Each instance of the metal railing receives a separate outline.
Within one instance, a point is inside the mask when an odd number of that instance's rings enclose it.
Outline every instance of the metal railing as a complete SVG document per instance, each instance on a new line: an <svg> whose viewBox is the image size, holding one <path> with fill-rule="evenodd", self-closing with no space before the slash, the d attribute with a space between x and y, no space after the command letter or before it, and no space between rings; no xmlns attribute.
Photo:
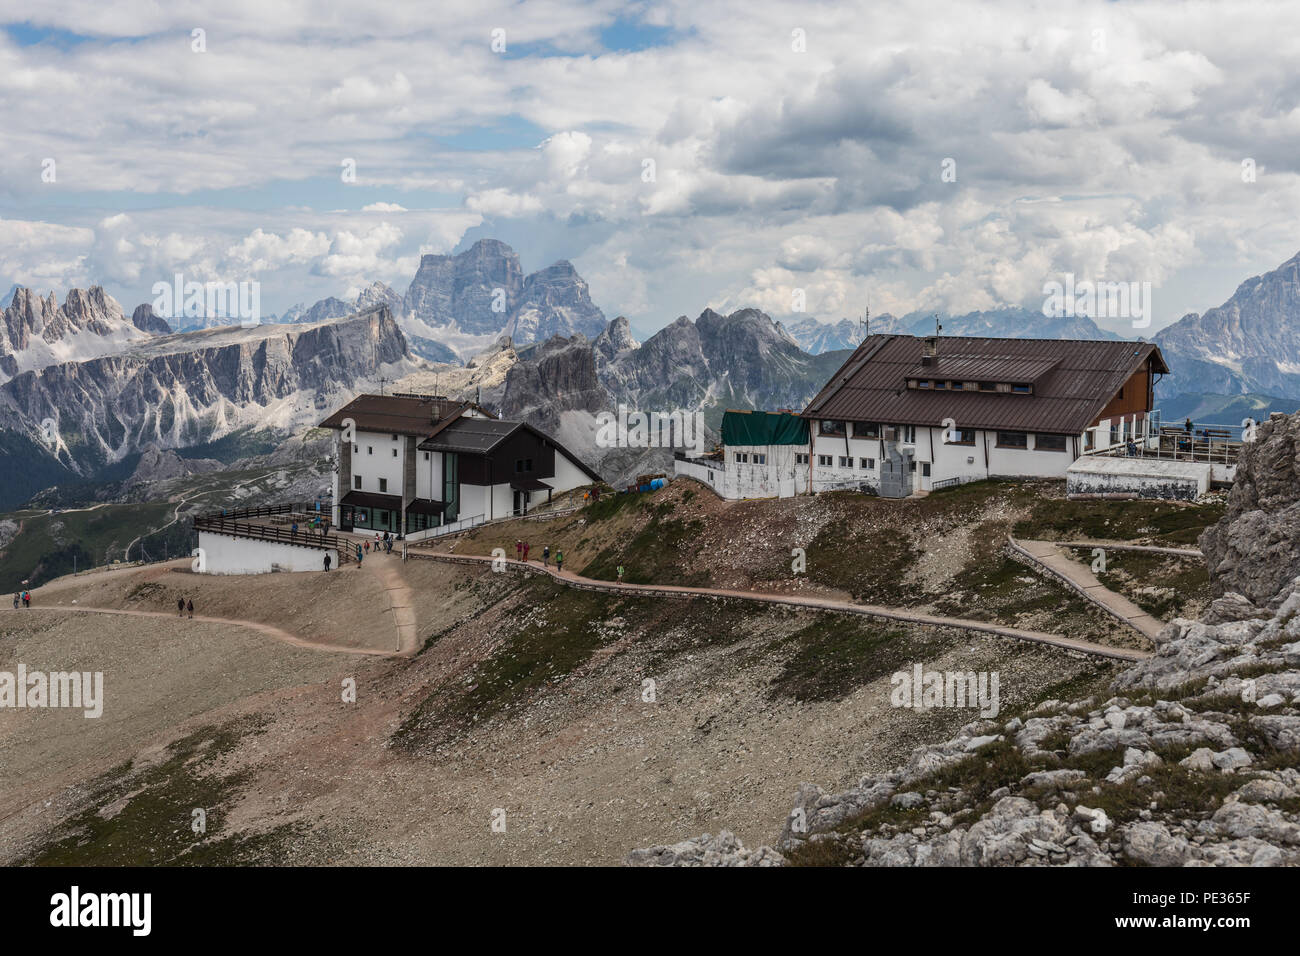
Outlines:
<svg viewBox="0 0 1300 956"><path fill-rule="evenodd" d="M338 552L340 564L351 559L352 543L335 534L301 529L296 531L286 528L237 519L229 516L210 515L195 518L194 531L214 533L255 540L286 544L320 550L334 550Z"/></svg>

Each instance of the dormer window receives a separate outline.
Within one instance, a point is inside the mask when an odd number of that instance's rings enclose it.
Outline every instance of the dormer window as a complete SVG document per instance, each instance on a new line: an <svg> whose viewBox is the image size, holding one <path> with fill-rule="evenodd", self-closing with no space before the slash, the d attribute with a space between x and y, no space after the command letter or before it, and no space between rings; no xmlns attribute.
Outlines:
<svg viewBox="0 0 1300 956"><path fill-rule="evenodd" d="M846 429L845 422L841 420L822 420L820 423L820 433L828 435L842 435L846 433Z"/></svg>

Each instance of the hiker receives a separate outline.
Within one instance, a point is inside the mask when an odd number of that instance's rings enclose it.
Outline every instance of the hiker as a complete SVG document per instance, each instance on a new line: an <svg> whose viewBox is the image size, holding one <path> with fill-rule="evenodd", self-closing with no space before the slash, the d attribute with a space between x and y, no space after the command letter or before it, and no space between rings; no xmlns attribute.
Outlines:
<svg viewBox="0 0 1300 956"><path fill-rule="evenodd" d="M324 569L326 573L330 570L331 562L331 557L329 553L324 554Z"/></svg>
<svg viewBox="0 0 1300 956"><path fill-rule="evenodd" d="M15 592L13 600L13 606L15 610L19 608L20 602L20 597L19 593Z"/></svg>
<svg viewBox="0 0 1300 956"><path fill-rule="evenodd" d="M530 547L529 543L525 542L523 545L523 561L527 564Z"/></svg>
<svg viewBox="0 0 1300 956"><path fill-rule="evenodd" d="M366 540L363 545L364 550L367 555L370 551L370 544L369 540Z"/></svg>
<svg viewBox="0 0 1300 956"><path fill-rule="evenodd" d="M185 600L183 596L178 598L178 616L183 616L185 607Z"/></svg>
<svg viewBox="0 0 1300 956"><path fill-rule="evenodd" d="M617 579L620 583L622 581L624 574L624 568L621 564L617 568Z"/></svg>
<svg viewBox="0 0 1300 956"><path fill-rule="evenodd" d="M544 567L549 567L549 562L550 550L549 545L544 546L543 553L543 559Z"/></svg>
<svg viewBox="0 0 1300 956"><path fill-rule="evenodd" d="M363 557L361 544L356 544L356 559L359 568L361 566Z"/></svg>
<svg viewBox="0 0 1300 956"><path fill-rule="evenodd" d="M194 607L192 599L188 601L186 606L188 614L188 618L193 619Z"/></svg>
<svg viewBox="0 0 1300 956"><path fill-rule="evenodd" d="M1189 416L1185 421L1184 425L1186 433L1190 436L1193 432L1193 422Z"/></svg>
<svg viewBox="0 0 1300 956"><path fill-rule="evenodd" d="M24 608L30 608L31 599L29 590L24 590L22 598L23 600Z"/></svg>
<svg viewBox="0 0 1300 956"><path fill-rule="evenodd" d="M587 504L590 498L590 491L584 491L583 499L584 501L584 506Z"/></svg>
<svg viewBox="0 0 1300 956"><path fill-rule="evenodd" d="M562 572L562 567L564 558L562 551L557 551L556 556L557 567L557 571Z"/></svg>
<svg viewBox="0 0 1300 956"><path fill-rule="evenodd" d="M291 536L295 538L298 531L298 524L296 518L291 524Z"/></svg>
<svg viewBox="0 0 1300 956"><path fill-rule="evenodd" d="M516 546L516 559L520 561L522 556L523 546L522 541L517 539Z"/></svg>

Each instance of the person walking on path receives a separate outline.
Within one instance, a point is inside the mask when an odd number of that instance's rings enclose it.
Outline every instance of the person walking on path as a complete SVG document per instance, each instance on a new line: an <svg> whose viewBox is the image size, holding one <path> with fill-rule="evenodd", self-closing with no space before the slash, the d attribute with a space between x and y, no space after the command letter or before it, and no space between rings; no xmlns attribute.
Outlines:
<svg viewBox="0 0 1300 956"><path fill-rule="evenodd" d="M549 566L550 547L548 545L543 547L543 558L544 568Z"/></svg>
<svg viewBox="0 0 1300 956"><path fill-rule="evenodd" d="M185 608L185 600L183 596L178 598L178 616L183 616Z"/></svg>
<svg viewBox="0 0 1300 956"><path fill-rule="evenodd" d="M562 572L562 568L564 557L562 551L557 551L556 556L557 567L557 571Z"/></svg>
<svg viewBox="0 0 1300 956"><path fill-rule="evenodd" d="M192 599L187 602L187 606L188 618L193 619L194 607Z"/></svg>
<svg viewBox="0 0 1300 956"><path fill-rule="evenodd" d="M523 547L522 540L517 539L516 546L516 556L517 560L521 560Z"/></svg>
<svg viewBox="0 0 1300 956"><path fill-rule="evenodd" d="M617 568L617 579L620 583L622 581L624 574L624 568L621 564Z"/></svg>
<svg viewBox="0 0 1300 956"><path fill-rule="evenodd" d="M30 608L31 599L29 590L23 590L23 600L24 608Z"/></svg>
<svg viewBox="0 0 1300 956"><path fill-rule="evenodd" d="M524 542L523 547L523 560L526 564L529 559L529 554L530 546L528 542Z"/></svg>
<svg viewBox="0 0 1300 956"><path fill-rule="evenodd" d="M356 560L359 568L361 566L363 557L362 550L362 545L358 543L356 546Z"/></svg>
<svg viewBox="0 0 1300 956"><path fill-rule="evenodd" d="M324 569L326 573L330 570L331 562L331 557L329 553L324 554Z"/></svg>
<svg viewBox="0 0 1300 956"><path fill-rule="evenodd" d="M298 531L298 524L295 518L291 523L291 537L295 538Z"/></svg>
<svg viewBox="0 0 1300 956"><path fill-rule="evenodd" d="M15 592L13 600L13 606L16 611L19 607L21 598L19 593Z"/></svg>

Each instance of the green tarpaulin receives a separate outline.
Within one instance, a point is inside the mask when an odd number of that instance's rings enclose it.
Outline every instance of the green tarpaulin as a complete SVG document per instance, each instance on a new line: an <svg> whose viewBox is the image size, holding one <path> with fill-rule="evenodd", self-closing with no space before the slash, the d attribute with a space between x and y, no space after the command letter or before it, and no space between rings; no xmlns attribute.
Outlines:
<svg viewBox="0 0 1300 956"><path fill-rule="evenodd" d="M790 413L726 411L722 421L722 443L729 446L807 445L809 441L808 421Z"/></svg>

